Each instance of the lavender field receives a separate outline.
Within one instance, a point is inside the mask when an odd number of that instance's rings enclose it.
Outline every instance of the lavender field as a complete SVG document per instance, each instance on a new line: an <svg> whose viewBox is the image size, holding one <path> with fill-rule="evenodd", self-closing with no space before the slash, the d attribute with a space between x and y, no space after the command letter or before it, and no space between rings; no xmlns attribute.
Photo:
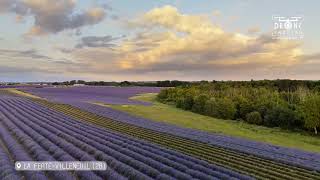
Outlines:
<svg viewBox="0 0 320 180"><path fill-rule="evenodd" d="M1 122L0 131L2 144L1 147L2 163L7 165L0 167L1 174L0 178L19 177L25 176L28 179L47 179L47 175L55 179L124 179L128 178L133 179L165 179L169 178L186 179L196 178L205 179L214 179L214 177L229 178L249 179L249 177L224 169L176 152L164 149L158 146L154 145L110 131L84 123L75 120L60 113L48 109L27 99L2 95L0 100L1 118ZM12 159L22 161L34 160L43 161L51 161L55 160L64 161L70 161L79 160L83 161L98 160L106 161L111 167L106 171L88 172L83 172L79 171L74 174L67 172L51 172L47 174L39 172L25 172L21 174L16 172L13 168L13 164ZM196 168L192 165L196 163Z"/></svg>
<svg viewBox="0 0 320 180"><path fill-rule="evenodd" d="M158 93L160 88L138 87L82 87L50 88L23 88L19 90L44 98L45 99L37 99L16 94L12 91L4 89L0 91L0 179L298 179L320 179L320 154L313 153L261 143L189 129L182 128L137 117L106 107L96 105L89 102L101 102L109 104L135 104L148 105L150 104L128 99L132 96L143 93ZM16 171L14 167L14 161L32 161L105 161L109 168L105 171L50 171L46 172L36 171Z"/></svg>
<svg viewBox="0 0 320 180"><path fill-rule="evenodd" d="M115 87L107 87L92 86L88 87L71 87L65 88L67 87L61 88L25 88L24 90L27 92L53 101L65 103L72 102L102 102L108 104L148 104L141 102L137 101L129 100L129 98L138 94L147 93L156 93L160 92L161 88L153 87L121 87L123 88Z"/></svg>

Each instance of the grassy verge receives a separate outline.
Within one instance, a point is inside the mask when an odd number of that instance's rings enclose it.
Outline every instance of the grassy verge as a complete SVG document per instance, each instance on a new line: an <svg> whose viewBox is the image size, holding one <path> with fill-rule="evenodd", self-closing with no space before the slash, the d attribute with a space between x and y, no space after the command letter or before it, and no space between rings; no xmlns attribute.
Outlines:
<svg viewBox="0 0 320 180"><path fill-rule="evenodd" d="M132 98L132 99L141 101L152 102L153 106L131 105L108 105L115 109L127 112L134 115L157 121L173 124L178 126L202 130L211 132L240 137L252 140L259 141L282 146L295 148L315 152L320 152L320 138L296 132L285 131L277 128L270 128L248 124L241 122L229 120L223 120L205 116L182 110L169 105L163 104L155 101L156 94L143 94Z"/></svg>

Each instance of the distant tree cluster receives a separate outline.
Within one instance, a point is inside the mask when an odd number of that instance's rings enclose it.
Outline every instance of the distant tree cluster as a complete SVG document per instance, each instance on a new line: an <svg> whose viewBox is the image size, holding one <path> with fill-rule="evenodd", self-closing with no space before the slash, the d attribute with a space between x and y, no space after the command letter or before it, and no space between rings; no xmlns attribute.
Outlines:
<svg viewBox="0 0 320 180"><path fill-rule="evenodd" d="M281 80L270 81L269 79L264 81L234 82L235 81L219 82L215 81L211 82L204 82L194 83L190 85L164 89L158 94L158 100L165 103L173 104L177 107L197 113L217 118L239 120L252 124L261 125L269 127L278 127L290 130L312 130L317 134L320 124L320 85L319 81L303 81Z"/></svg>
<svg viewBox="0 0 320 180"><path fill-rule="evenodd" d="M64 85L68 86L78 84L82 84L90 86L140 86L159 87L171 87L184 86L188 85L193 84L193 82L181 81L176 80L170 81L169 80L163 81L141 81L137 82L127 81L118 82L112 81L113 82L99 81L91 81L87 82L82 80L74 80L70 81L60 82L55 82L51 84L56 86L60 85Z"/></svg>
<svg viewBox="0 0 320 180"><path fill-rule="evenodd" d="M51 84L54 85L64 85L68 86L69 85L81 84L85 84L88 83L82 80L70 80L72 81L59 82L55 82Z"/></svg>

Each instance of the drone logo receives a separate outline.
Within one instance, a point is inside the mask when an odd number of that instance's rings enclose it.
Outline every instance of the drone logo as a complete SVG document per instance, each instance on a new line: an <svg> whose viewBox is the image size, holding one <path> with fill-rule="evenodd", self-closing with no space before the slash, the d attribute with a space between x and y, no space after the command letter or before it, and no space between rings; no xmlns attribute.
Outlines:
<svg viewBox="0 0 320 180"><path fill-rule="evenodd" d="M303 33L301 28L302 24L302 20L303 20L302 16L294 16L290 17L278 16L274 16L272 17L274 25L274 29L272 33L272 37L275 39L302 39L303 37Z"/></svg>

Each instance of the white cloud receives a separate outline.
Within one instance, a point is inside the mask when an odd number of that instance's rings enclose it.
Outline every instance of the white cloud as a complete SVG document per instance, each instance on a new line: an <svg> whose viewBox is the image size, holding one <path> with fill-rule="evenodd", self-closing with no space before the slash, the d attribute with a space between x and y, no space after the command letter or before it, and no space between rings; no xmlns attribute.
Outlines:
<svg viewBox="0 0 320 180"><path fill-rule="evenodd" d="M214 25L207 17L203 16L182 14L175 7L169 6L165 6L160 8L156 8L146 13L136 24L141 27L152 26L156 31L150 31L147 35L141 36L123 43L119 50L127 49L120 60L121 68L126 69L145 69L146 71L159 64L172 64L183 63L185 68L187 63L191 67L196 64L203 64L208 67L212 67L213 71L217 64L221 65L230 66L237 64L264 64L265 66L272 65L288 65L297 63L298 59L296 57L302 54L299 43L292 41L273 40L269 35L262 35L258 37L253 37L238 33L228 33L219 27ZM142 52L136 50L141 44L150 42L157 41L156 46L149 48ZM135 46L135 42L140 42L139 46ZM164 30L159 32L159 28ZM163 71L167 70L163 67ZM181 68L176 69L181 71Z"/></svg>
<svg viewBox="0 0 320 180"><path fill-rule="evenodd" d="M41 35L51 33L57 33L66 30L71 30L80 28L84 26L92 25L96 24L100 22L104 19L106 15L105 8L101 7L94 7L80 12L75 9L77 2L76 0L16 0L0 0L0 12L12 12L17 14L18 20L22 19L23 17L30 16L34 18L34 24L31 28L27 34L30 35Z"/></svg>

